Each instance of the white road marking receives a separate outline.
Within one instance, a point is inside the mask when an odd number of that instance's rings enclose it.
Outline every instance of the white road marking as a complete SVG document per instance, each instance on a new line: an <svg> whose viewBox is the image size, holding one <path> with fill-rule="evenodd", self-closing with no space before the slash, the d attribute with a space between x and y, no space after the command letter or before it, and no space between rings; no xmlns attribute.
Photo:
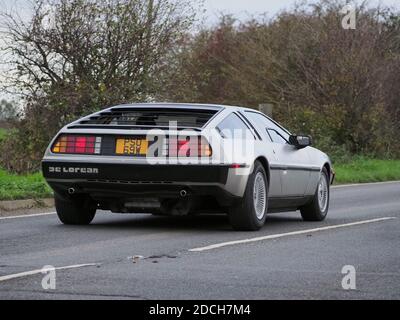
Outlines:
<svg viewBox="0 0 400 320"><path fill-rule="evenodd" d="M40 213L34 214L22 215L12 216L0 217L0 220L13 219L21 218L34 217L39 216L52 215L57 213L55 212L50 212L46 213Z"/></svg>
<svg viewBox="0 0 400 320"><path fill-rule="evenodd" d="M355 222L343 224L334 225L323 227L318 228L295 231L286 233L276 234L265 236L259 237L240 240L237 240L220 243L215 244L203 247L193 248L195 249L189 249L190 252L200 252L219 248L229 246L240 244L255 242L274 239L290 236L305 234L335 229L348 227L379 222L388 220L397 219L396 217L383 217L385 218L380 218Z"/></svg>
<svg viewBox="0 0 400 320"><path fill-rule="evenodd" d="M379 182L365 183L351 184L335 185L331 186L331 189L334 189L348 187L356 187L361 186L378 185L392 184L396 184L400 183L400 181L388 181L384 182Z"/></svg>
<svg viewBox="0 0 400 320"><path fill-rule="evenodd" d="M52 270L57 270L72 269L85 267L92 266L96 266L100 264L92 263L87 264L71 265L69 266L57 267L53 269L40 269L23 272L4 276L0 276L0 282L9 280L28 276L33 275Z"/></svg>

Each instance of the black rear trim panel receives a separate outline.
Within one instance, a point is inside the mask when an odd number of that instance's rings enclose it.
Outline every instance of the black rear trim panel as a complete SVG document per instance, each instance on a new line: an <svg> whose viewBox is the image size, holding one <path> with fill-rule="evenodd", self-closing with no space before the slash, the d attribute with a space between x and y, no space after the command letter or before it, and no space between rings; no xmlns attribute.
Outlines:
<svg viewBox="0 0 400 320"><path fill-rule="evenodd" d="M42 168L43 174L46 179L74 179L97 180L135 182L160 182L164 183L171 182L213 183L225 184L228 176L229 166L199 165L166 165L134 164L111 164L99 163L95 164L91 163L78 163L50 161L42 161Z"/></svg>

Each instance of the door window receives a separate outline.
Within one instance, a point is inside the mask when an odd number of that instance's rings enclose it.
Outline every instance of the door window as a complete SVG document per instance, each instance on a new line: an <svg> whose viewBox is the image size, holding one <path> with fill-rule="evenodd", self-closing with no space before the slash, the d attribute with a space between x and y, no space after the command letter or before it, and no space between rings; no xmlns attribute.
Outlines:
<svg viewBox="0 0 400 320"><path fill-rule="evenodd" d="M267 131L270 137L273 142L283 144L287 144L289 140L290 133L285 129L280 126L276 123L264 115L260 113L257 112L245 111L247 116L255 122L260 124L262 127L266 128Z"/></svg>
<svg viewBox="0 0 400 320"><path fill-rule="evenodd" d="M229 137L233 137L233 133L234 135L237 131L243 137L254 137L253 133L251 131L244 121L239 118L235 113L232 113L223 120L217 127L217 128L221 134L224 138Z"/></svg>

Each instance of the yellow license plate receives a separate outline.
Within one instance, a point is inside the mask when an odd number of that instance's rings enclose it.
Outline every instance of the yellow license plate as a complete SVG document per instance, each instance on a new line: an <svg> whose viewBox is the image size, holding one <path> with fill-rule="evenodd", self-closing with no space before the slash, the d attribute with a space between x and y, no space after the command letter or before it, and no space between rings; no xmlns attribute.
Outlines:
<svg viewBox="0 0 400 320"><path fill-rule="evenodd" d="M122 138L116 140L116 154L123 155L144 155L144 157L147 153L148 147L148 142L146 139L130 138Z"/></svg>

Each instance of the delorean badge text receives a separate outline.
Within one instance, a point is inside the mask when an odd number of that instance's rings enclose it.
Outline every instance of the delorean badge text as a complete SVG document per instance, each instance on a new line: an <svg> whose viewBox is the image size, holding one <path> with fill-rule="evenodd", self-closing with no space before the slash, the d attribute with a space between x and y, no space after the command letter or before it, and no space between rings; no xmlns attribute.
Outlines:
<svg viewBox="0 0 400 320"><path fill-rule="evenodd" d="M72 173L91 174L97 174L99 173L99 169L97 168L89 168L71 167L49 167L49 172L52 173Z"/></svg>

